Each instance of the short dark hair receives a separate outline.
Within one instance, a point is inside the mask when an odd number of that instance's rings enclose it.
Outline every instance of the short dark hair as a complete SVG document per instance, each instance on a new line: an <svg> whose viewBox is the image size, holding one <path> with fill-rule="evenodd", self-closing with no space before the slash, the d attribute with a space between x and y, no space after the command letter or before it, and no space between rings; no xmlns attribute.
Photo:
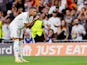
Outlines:
<svg viewBox="0 0 87 65"><path fill-rule="evenodd" d="M49 18L49 15L45 15L45 17Z"/></svg>
<svg viewBox="0 0 87 65"><path fill-rule="evenodd" d="M28 9L36 9L36 7L33 7L33 6Z"/></svg>
<svg viewBox="0 0 87 65"><path fill-rule="evenodd" d="M59 6L56 6L56 8L59 8Z"/></svg>
<svg viewBox="0 0 87 65"><path fill-rule="evenodd" d="M53 11L53 13L57 13L57 11Z"/></svg>
<svg viewBox="0 0 87 65"><path fill-rule="evenodd" d="M54 30L52 29L47 30L50 31L51 30L54 34Z"/></svg>

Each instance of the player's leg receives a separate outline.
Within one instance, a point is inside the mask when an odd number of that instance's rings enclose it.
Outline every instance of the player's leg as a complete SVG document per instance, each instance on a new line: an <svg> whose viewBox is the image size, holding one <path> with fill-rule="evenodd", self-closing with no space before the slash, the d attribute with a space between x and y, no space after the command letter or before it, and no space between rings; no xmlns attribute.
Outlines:
<svg viewBox="0 0 87 65"><path fill-rule="evenodd" d="M26 60L23 58L22 50L23 52L22 43L23 45L23 40L21 40L20 43L20 47L19 51L20 53L20 57L21 61L26 62L30 62Z"/></svg>
<svg viewBox="0 0 87 65"><path fill-rule="evenodd" d="M20 63L22 62L20 59L19 53L20 55L20 49L19 40L14 40L14 45L13 46L15 59L15 62Z"/></svg>
<svg viewBox="0 0 87 65"><path fill-rule="evenodd" d="M13 48L15 60L15 62L19 63L22 62L19 57L19 46L20 48L19 44L19 40L18 37L19 39L18 30L16 27L10 26L9 25L10 29L10 36L13 41L14 41Z"/></svg>
<svg viewBox="0 0 87 65"><path fill-rule="evenodd" d="M23 52L22 44L23 46L23 38L22 40L23 36L23 31L21 31L20 38L20 43L19 41L20 48L19 46L20 50L19 48L20 56L21 61L26 62L30 62L26 60L23 58L22 50Z"/></svg>

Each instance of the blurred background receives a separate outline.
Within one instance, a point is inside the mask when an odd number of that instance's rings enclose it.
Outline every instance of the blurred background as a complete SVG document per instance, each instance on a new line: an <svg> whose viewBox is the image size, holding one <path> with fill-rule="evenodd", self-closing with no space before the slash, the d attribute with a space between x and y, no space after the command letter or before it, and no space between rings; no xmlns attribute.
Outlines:
<svg viewBox="0 0 87 65"><path fill-rule="evenodd" d="M8 42L12 42L12 40L10 40L10 36L9 25L11 22L15 17L23 12L27 12L29 9L29 8L33 6L37 8L37 14L39 14L41 18L42 22L43 20L43 24L42 29L44 30L40 32L42 32L42 37L40 37L40 39L42 39L42 41L40 40L36 41L35 40L35 39L39 39L39 38L39 37L37 37L33 39L32 36L32 29L26 28L24 30L24 35L23 33L24 39L24 43L28 43L43 42L49 42L47 43L62 41L83 41L85 40L86 42L87 36L87 0L0 0L0 41L1 43Z"/></svg>

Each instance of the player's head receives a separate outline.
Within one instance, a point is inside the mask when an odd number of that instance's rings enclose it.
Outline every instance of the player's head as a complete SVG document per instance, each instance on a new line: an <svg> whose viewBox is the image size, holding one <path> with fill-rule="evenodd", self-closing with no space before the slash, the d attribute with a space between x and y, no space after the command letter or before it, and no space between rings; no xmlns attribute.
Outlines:
<svg viewBox="0 0 87 65"><path fill-rule="evenodd" d="M37 12L36 7L30 7L29 10L29 15L32 16L36 16Z"/></svg>

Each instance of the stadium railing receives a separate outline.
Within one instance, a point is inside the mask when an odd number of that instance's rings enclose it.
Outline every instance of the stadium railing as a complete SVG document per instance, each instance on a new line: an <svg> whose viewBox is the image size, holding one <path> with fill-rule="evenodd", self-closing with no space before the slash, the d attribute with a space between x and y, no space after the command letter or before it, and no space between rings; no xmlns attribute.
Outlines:
<svg viewBox="0 0 87 65"><path fill-rule="evenodd" d="M87 40L53 40L53 43L57 43L66 42L74 43L72 42L87 42Z"/></svg>
<svg viewBox="0 0 87 65"><path fill-rule="evenodd" d="M68 43L80 42L87 42L87 40L53 40L53 43L65 43L70 42ZM8 40L4 39L6 40L2 40L1 44L2 42L2 44L7 43L13 43L13 40ZM45 42L40 42L43 43Z"/></svg>

